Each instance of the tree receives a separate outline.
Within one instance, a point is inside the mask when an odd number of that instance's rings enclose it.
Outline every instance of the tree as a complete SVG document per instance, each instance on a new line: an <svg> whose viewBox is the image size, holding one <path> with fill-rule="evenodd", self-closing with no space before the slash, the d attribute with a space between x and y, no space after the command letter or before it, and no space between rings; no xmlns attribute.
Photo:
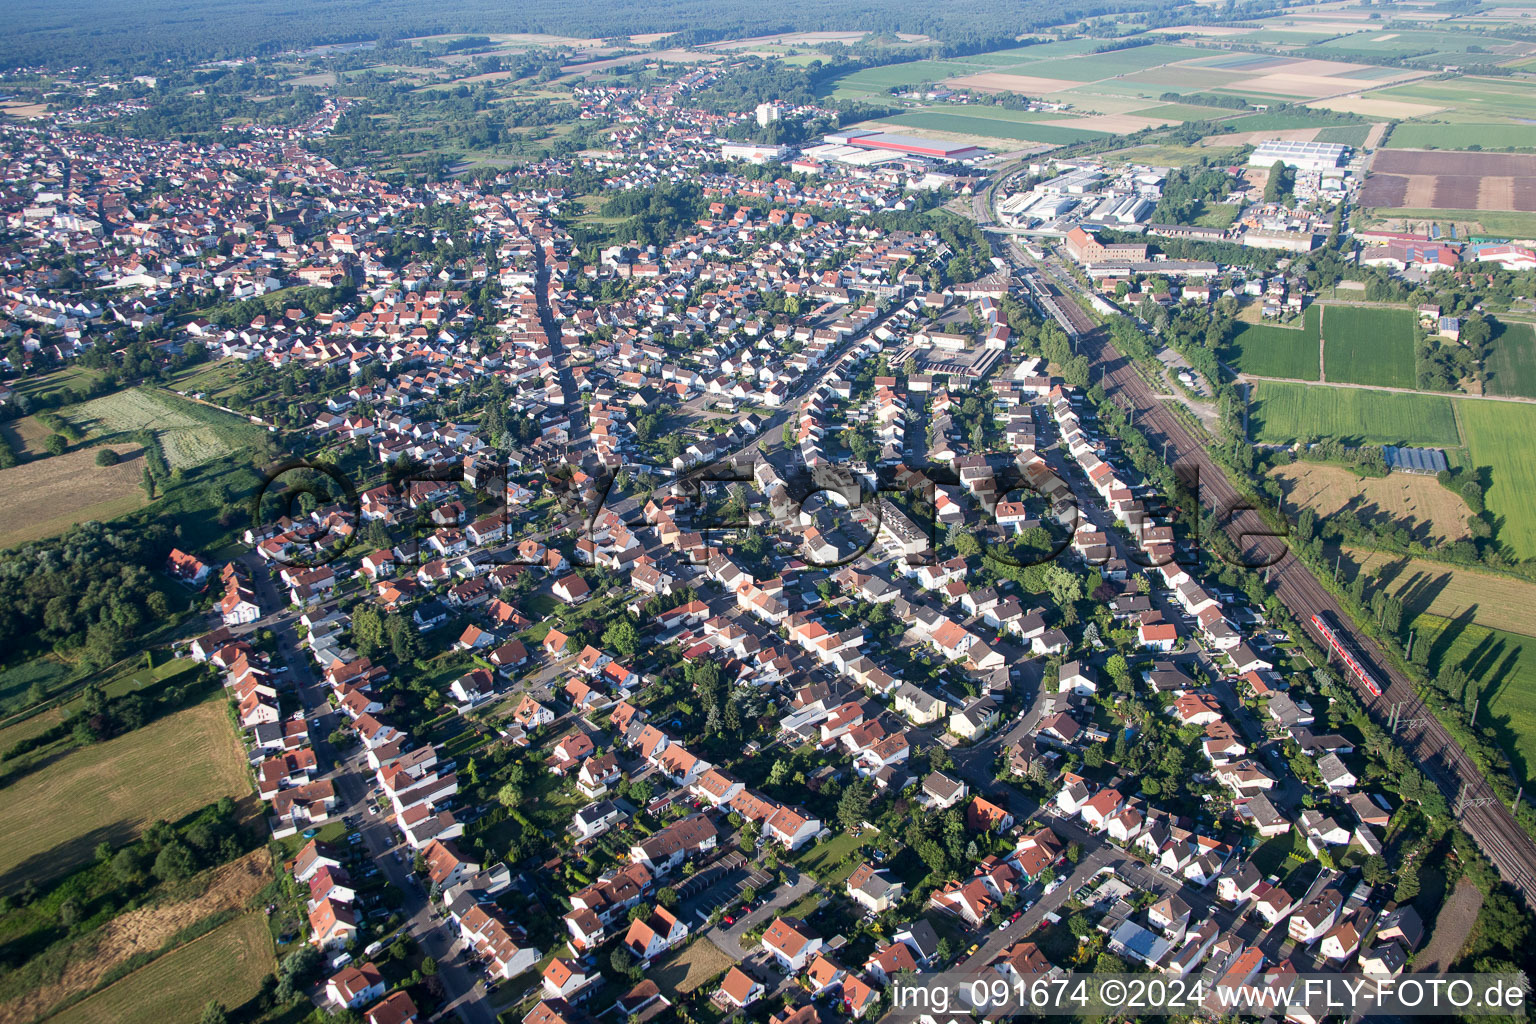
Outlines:
<svg viewBox="0 0 1536 1024"><path fill-rule="evenodd" d="M1280 202L1290 191L1290 173L1283 160L1277 160L1270 169L1263 196L1264 202L1269 203Z"/></svg>
<svg viewBox="0 0 1536 1024"><path fill-rule="evenodd" d="M603 646L626 658L632 658L638 649L640 642L639 632L635 624L626 617L613 621L603 633Z"/></svg>
<svg viewBox="0 0 1536 1024"><path fill-rule="evenodd" d="M51 455L62 455L68 448L68 440L63 434L57 433L51 433L44 441L44 448Z"/></svg>
<svg viewBox="0 0 1536 1024"><path fill-rule="evenodd" d="M515 809L522 801L522 789L514 783L508 782L499 788L496 795L496 800L508 809Z"/></svg>
<svg viewBox="0 0 1536 1024"><path fill-rule="evenodd" d="M172 882L184 879L194 873L196 866L192 852L187 846L177 840L164 845L156 857L153 869L154 875L163 882Z"/></svg>
<svg viewBox="0 0 1536 1024"><path fill-rule="evenodd" d="M974 534L968 531L957 531L954 538L955 547L958 555L963 558L969 558L981 553L982 547L979 541Z"/></svg>
<svg viewBox="0 0 1536 1024"><path fill-rule="evenodd" d="M97 467L109 467L117 464L120 460L118 455L113 449L104 447L98 450L94 460Z"/></svg>
<svg viewBox="0 0 1536 1024"><path fill-rule="evenodd" d="M114 876L127 885L138 885L144 880L145 874L144 856L138 848L129 846L119 850L112 858L111 869Z"/></svg>
<svg viewBox="0 0 1536 1024"><path fill-rule="evenodd" d="M1081 599L1083 595L1082 579L1069 570L1057 565L1049 565L1044 568L1043 581L1055 604L1060 608L1064 609Z"/></svg>
<svg viewBox="0 0 1536 1024"><path fill-rule="evenodd" d="M216 1000L210 1000L205 1006L199 1018L198 1024L227 1024L227 1012L225 1006Z"/></svg>
<svg viewBox="0 0 1536 1024"><path fill-rule="evenodd" d="M421 962L420 971L424 977L434 977L438 972L438 964L435 958L428 956L424 956Z"/></svg>
<svg viewBox="0 0 1536 1024"><path fill-rule="evenodd" d="M1105 757L1102 744L1098 743L1093 743L1088 745L1084 752L1084 763L1090 767L1099 767L1103 765L1105 761Z"/></svg>
<svg viewBox="0 0 1536 1024"><path fill-rule="evenodd" d="M843 793L838 804L838 820L845 830L850 832L862 822L868 813L872 795L862 781L851 784Z"/></svg>

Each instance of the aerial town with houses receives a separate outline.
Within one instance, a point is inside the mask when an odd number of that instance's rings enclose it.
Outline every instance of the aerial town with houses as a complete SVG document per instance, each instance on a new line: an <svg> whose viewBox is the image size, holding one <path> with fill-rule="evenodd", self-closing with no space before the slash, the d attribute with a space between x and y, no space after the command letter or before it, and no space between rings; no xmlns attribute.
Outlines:
<svg viewBox="0 0 1536 1024"><path fill-rule="evenodd" d="M83 105L1 122L1 404L48 422L31 377L100 370L103 356L174 371L116 431L156 435L142 475L149 500L191 478L218 497L157 550L156 572L191 610L170 646L174 671L217 679L243 749L256 850L277 867L259 913L277 944L276 990L318 1015L230 1019L569 1024L603 1020L825 1024L885 1017L897 976L957 972L1014 980L1126 971L1234 984L1333 971L1384 977L1448 967L1468 935L1419 912L1419 865L1435 858L1490 871L1442 798L1366 708L1389 687L1331 612L1297 609L1201 540L1200 494L1171 494L1167 434L1153 441L1110 373L1158 382L1158 401L1190 424L1231 419L1210 400L1214 368L1172 347L1131 371L1104 361L1090 339L1110 335L1127 355L1183 331L1226 330L1240 306L1255 324L1309 324L1322 289L1290 260L1334 247L1370 171L1358 146L1274 138L1204 170L1039 151L1011 162L975 145L838 124L835 108L770 100L731 114L693 103L730 73L721 64L674 65L644 81L573 86L574 117L603 124L599 145L526 164L422 182L337 164L318 147L356 116L351 98L329 96L294 124L238 123L190 142L96 130L153 109L126 82L75 76ZM1356 265L1410 288L1439 272L1536 270L1527 245L1359 229ZM227 430L257 453L216 451L262 473L254 497L219 482L192 440ZM1225 227L1161 220L1190 187L1234 212ZM632 194L650 197L625 223L636 235L593 240L591 210ZM1455 342L1468 320L1426 302L1412 320L1425 335ZM1440 448L1392 448L1411 473L1448 472ZM767 130L791 122L820 126L794 143ZM104 387L70 396L87 406L116 400Z"/></svg>

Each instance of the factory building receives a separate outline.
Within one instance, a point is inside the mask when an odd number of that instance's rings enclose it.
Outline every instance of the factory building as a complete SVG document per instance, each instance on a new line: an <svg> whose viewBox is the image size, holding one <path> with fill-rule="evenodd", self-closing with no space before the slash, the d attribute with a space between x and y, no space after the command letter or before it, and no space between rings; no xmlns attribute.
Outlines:
<svg viewBox="0 0 1536 1024"><path fill-rule="evenodd" d="M1290 167L1305 171L1323 171L1336 168L1342 164L1350 147L1341 144L1280 140L1266 140L1258 145L1248 161L1250 167L1271 167L1277 160Z"/></svg>
<svg viewBox="0 0 1536 1024"><path fill-rule="evenodd" d="M944 160L963 160L984 156L986 151L976 146L962 143L941 141L883 132L853 130L827 135L823 141L829 144L849 146L861 149Z"/></svg>

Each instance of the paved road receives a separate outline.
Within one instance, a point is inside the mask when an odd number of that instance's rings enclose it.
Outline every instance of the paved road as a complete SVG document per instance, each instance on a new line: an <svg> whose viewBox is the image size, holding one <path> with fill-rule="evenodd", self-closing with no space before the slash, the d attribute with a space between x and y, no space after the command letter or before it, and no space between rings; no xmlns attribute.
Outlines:
<svg viewBox="0 0 1536 1024"><path fill-rule="evenodd" d="M286 606L286 595L279 591L256 556L246 555L244 560L252 567L258 598L263 607L282 609L265 616L251 628L271 628L276 636L280 657L310 724L311 740L321 764L331 766L324 776L336 786L338 816L357 816L364 845L383 876L404 894L404 927L439 964L439 975L448 997L441 1014L453 1012L466 1024L495 1024L496 1016L485 998L485 989L478 974L469 966L463 950L457 950L457 934L447 919L435 916L426 893L410 870L414 852L402 844L397 847L389 826L376 815L367 814L368 796L374 779L359 747L340 757L327 738L339 719L327 701L327 689L316 673L313 661L300 646L296 629L297 613Z"/></svg>

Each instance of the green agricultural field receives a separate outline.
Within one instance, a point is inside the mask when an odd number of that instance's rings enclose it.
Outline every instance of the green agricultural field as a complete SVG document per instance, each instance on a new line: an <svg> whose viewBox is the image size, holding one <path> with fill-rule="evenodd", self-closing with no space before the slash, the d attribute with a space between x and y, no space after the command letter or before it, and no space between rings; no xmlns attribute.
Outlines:
<svg viewBox="0 0 1536 1024"><path fill-rule="evenodd" d="M1058 126L1047 123L1012 123L1007 121L936 112L915 112L881 119L880 123L931 131L940 131L983 138L1011 140L1056 145L1065 145L1105 137L1105 133Z"/></svg>
<svg viewBox="0 0 1536 1024"><path fill-rule="evenodd" d="M1372 125L1366 124L1358 125L1334 125L1321 129L1313 141L1342 144L1354 147L1364 146Z"/></svg>
<svg viewBox="0 0 1536 1024"><path fill-rule="evenodd" d="M1330 123L1330 119L1300 110L1275 113L1259 113L1241 117L1224 124L1236 132L1267 131L1278 131L1321 127ZM1368 126L1362 125L1361 129L1368 129Z"/></svg>
<svg viewBox="0 0 1536 1024"><path fill-rule="evenodd" d="M1370 211L1370 220L1372 224L1387 220L1411 221L1419 224L1438 223L1443 228L1454 223L1460 236L1471 234L1481 234L1519 239L1536 239L1536 213L1519 212L1462 210L1439 210L1419 208L1377 208ZM1473 230L1479 224L1482 230Z"/></svg>
<svg viewBox="0 0 1536 1024"><path fill-rule="evenodd" d="M1338 305L1330 304L1323 308L1321 324L1324 341L1322 358L1327 380L1332 381L1407 388L1415 387L1415 315L1412 310Z"/></svg>
<svg viewBox="0 0 1536 1024"><path fill-rule="evenodd" d="M942 115L952 114L969 118L999 121L1013 123L1031 123L1057 121L1072 118L1076 115L1055 111L1029 111L1012 109L1007 107L978 104L940 104L918 108L911 113L930 113Z"/></svg>
<svg viewBox="0 0 1536 1024"><path fill-rule="evenodd" d="M1409 122L1396 125L1387 141L1387 148L1463 150L1478 148L1485 150L1525 150L1536 149L1536 124L1477 124L1471 123L1455 124Z"/></svg>
<svg viewBox="0 0 1536 1024"><path fill-rule="evenodd" d="M1491 394L1520 396L1536 398L1536 328L1529 324L1492 321L1495 326L1495 336L1492 343L1492 353L1488 360L1489 378L1486 391Z"/></svg>
<svg viewBox="0 0 1536 1024"><path fill-rule="evenodd" d="M1494 629L1461 619L1454 620L1426 614L1414 617L1408 626L1417 632L1415 643L1431 643L1429 670L1437 673L1450 666L1460 666L1479 684L1483 697L1483 706L1500 733L1501 745L1512 753L1515 765L1523 780L1531 779L1531 767L1536 764L1536 638ZM1480 712L1479 725L1489 724Z"/></svg>
<svg viewBox="0 0 1536 1024"><path fill-rule="evenodd" d="M911 86L927 82L936 84L950 78L1000 68L977 66L950 61L924 60L880 67L863 69L838 78L831 83L831 95L835 98L864 98L887 95L891 88Z"/></svg>
<svg viewBox="0 0 1536 1024"><path fill-rule="evenodd" d="M1230 116L1236 112L1224 108L1184 103L1169 103L1135 111L1138 115L1155 118L1178 119L1184 121L1197 121L1218 119Z"/></svg>
<svg viewBox="0 0 1536 1024"><path fill-rule="evenodd" d="M1102 158L1109 162L1133 162L1164 166L1182 167L1209 163L1219 163L1236 159L1242 147L1213 147L1146 144L1139 146L1133 146L1103 154Z"/></svg>
<svg viewBox="0 0 1536 1024"><path fill-rule="evenodd" d="M1509 548L1516 558L1524 559L1536 556L1536 446L1530 442L1536 435L1536 406L1513 403L1466 400L1458 403L1458 418L1465 436L1473 465L1488 478L1485 499L1488 508L1500 522L1497 539Z"/></svg>
<svg viewBox="0 0 1536 1024"><path fill-rule="evenodd" d="M1453 53L1467 57L1470 46L1486 47L1490 41L1485 37L1469 33L1438 31L1378 31L1373 29L1352 34L1317 45L1314 49L1330 52L1316 55L1338 59L1340 54L1357 53L1379 56L1412 54L1428 51L1436 53ZM1498 57L1493 54L1486 54L1493 59ZM1471 53L1471 57L1477 57L1478 53Z"/></svg>
<svg viewBox="0 0 1536 1024"><path fill-rule="evenodd" d="M1468 76L1451 79L1434 79L1387 87L1365 94L1367 99L1393 99L1441 106L1450 108L1431 115L1438 120L1459 123L1484 124L1500 122L1521 124L1531 117L1531 111L1536 108L1536 83L1529 79L1508 77L1502 78Z"/></svg>
<svg viewBox="0 0 1536 1024"><path fill-rule="evenodd" d="M1301 327L1284 327L1266 324L1243 325L1227 346L1223 354L1224 360L1240 372L1260 376L1315 381L1319 376L1319 335L1320 307L1313 305L1305 311Z"/></svg>
<svg viewBox="0 0 1536 1024"><path fill-rule="evenodd" d="M1257 441L1272 443L1290 443L1302 438L1336 438L1347 443L1398 444L1455 448L1461 443L1451 399L1440 396L1267 381L1260 381L1255 388L1249 414L1250 436Z"/></svg>
<svg viewBox="0 0 1536 1024"><path fill-rule="evenodd" d="M1203 56L1205 52L1193 48L1164 44L1152 44L1106 53L1092 54L1042 62L1038 61L1029 63L1026 69L1010 69L1022 74L1080 82L1091 82L1115 77L1167 64Z"/></svg>

